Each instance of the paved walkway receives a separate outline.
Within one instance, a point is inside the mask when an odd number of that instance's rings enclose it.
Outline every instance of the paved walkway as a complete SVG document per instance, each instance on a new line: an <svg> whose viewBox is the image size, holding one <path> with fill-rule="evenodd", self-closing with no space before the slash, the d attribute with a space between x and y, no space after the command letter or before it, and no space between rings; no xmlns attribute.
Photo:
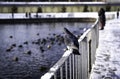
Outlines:
<svg viewBox="0 0 120 79"><path fill-rule="evenodd" d="M99 42L99 46L96 53L96 58L95 63L93 67L90 79L120 79L120 19L113 19L115 20L111 20L107 21L106 25L104 30L100 30Z"/></svg>

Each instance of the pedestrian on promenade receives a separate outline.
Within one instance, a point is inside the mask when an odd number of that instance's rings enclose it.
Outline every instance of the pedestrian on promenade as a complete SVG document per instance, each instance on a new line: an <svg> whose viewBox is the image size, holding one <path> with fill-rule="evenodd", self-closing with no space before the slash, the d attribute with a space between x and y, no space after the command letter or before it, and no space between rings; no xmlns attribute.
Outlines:
<svg viewBox="0 0 120 79"><path fill-rule="evenodd" d="M100 29L101 30L103 30L106 23L106 20L105 11L102 7L98 12L99 19Z"/></svg>
<svg viewBox="0 0 120 79"><path fill-rule="evenodd" d="M12 11L12 17L14 20L14 13Z"/></svg>
<svg viewBox="0 0 120 79"><path fill-rule="evenodd" d="M38 12L36 12L36 18L38 18Z"/></svg>
<svg viewBox="0 0 120 79"><path fill-rule="evenodd" d="M31 17L31 12L28 13L29 17L30 19Z"/></svg>
<svg viewBox="0 0 120 79"><path fill-rule="evenodd" d="M119 17L119 9L118 7L117 14L117 20Z"/></svg>

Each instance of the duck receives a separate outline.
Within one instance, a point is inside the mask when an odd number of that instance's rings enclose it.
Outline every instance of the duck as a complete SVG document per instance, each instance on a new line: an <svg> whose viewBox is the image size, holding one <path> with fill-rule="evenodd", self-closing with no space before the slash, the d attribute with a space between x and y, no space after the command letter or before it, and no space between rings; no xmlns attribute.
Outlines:
<svg viewBox="0 0 120 79"><path fill-rule="evenodd" d="M22 45L17 46L21 48L24 46Z"/></svg>
<svg viewBox="0 0 120 79"><path fill-rule="evenodd" d="M32 51L31 50L27 50L25 53L29 55L31 55Z"/></svg>
<svg viewBox="0 0 120 79"><path fill-rule="evenodd" d="M40 48L40 49L42 53L45 51L41 45Z"/></svg>
<svg viewBox="0 0 120 79"><path fill-rule="evenodd" d="M39 33L37 33L37 36L39 36Z"/></svg>
<svg viewBox="0 0 120 79"><path fill-rule="evenodd" d="M12 44L13 47L16 47L16 44Z"/></svg>
<svg viewBox="0 0 120 79"><path fill-rule="evenodd" d="M5 52L10 52L13 48L14 46L13 45L11 46L5 50L7 51Z"/></svg>
<svg viewBox="0 0 120 79"><path fill-rule="evenodd" d="M13 38L13 36L9 36L9 38Z"/></svg>
<svg viewBox="0 0 120 79"><path fill-rule="evenodd" d="M13 57L13 61L18 61L20 59L17 57Z"/></svg>
<svg viewBox="0 0 120 79"><path fill-rule="evenodd" d="M47 48L50 49L51 47L51 45L48 45Z"/></svg>
<svg viewBox="0 0 120 79"><path fill-rule="evenodd" d="M28 41L25 41L24 44L28 44Z"/></svg>

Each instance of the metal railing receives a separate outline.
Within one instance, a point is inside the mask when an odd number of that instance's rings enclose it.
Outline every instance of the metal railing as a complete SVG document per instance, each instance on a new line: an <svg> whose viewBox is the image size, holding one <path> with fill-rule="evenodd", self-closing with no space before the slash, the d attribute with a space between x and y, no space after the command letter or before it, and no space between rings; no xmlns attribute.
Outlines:
<svg viewBox="0 0 120 79"><path fill-rule="evenodd" d="M81 55L74 55L72 52L72 48L71 50L67 50L58 62L51 68L50 69L47 73L42 76L41 79L87 79L89 78L89 74L91 70L92 66L93 62L94 64L95 57L95 53L98 46L99 33L98 20L95 21L97 22L93 23L95 24L90 27L92 28L90 28L85 32L83 34L79 39L78 41L79 43L79 53L80 51Z"/></svg>

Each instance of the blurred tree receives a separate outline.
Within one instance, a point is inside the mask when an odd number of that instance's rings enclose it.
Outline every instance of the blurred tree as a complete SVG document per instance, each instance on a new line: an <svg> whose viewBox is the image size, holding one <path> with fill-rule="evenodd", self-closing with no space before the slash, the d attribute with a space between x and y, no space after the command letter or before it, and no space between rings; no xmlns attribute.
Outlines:
<svg viewBox="0 0 120 79"><path fill-rule="evenodd" d="M106 11L111 11L111 7L108 3L108 5L106 5Z"/></svg>
<svg viewBox="0 0 120 79"><path fill-rule="evenodd" d="M88 7L88 5L84 5L83 13L84 12L89 12Z"/></svg>
<svg viewBox="0 0 120 79"><path fill-rule="evenodd" d="M64 5L61 10L61 12L66 12L66 7Z"/></svg>
<svg viewBox="0 0 120 79"><path fill-rule="evenodd" d="M11 9L12 14L13 13L17 13L17 7L15 6L14 5Z"/></svg>
<svg viewBox="0 0 120 79"><path fill-rule="evenodd" d="M37 13L42 13L42 8L40 7L38 7Z"/></svg>
<svg viewBox="0 0 120 79"><path fill-rule="evenodd" d="M70 0L75 2L79 0Z"/></svg>

